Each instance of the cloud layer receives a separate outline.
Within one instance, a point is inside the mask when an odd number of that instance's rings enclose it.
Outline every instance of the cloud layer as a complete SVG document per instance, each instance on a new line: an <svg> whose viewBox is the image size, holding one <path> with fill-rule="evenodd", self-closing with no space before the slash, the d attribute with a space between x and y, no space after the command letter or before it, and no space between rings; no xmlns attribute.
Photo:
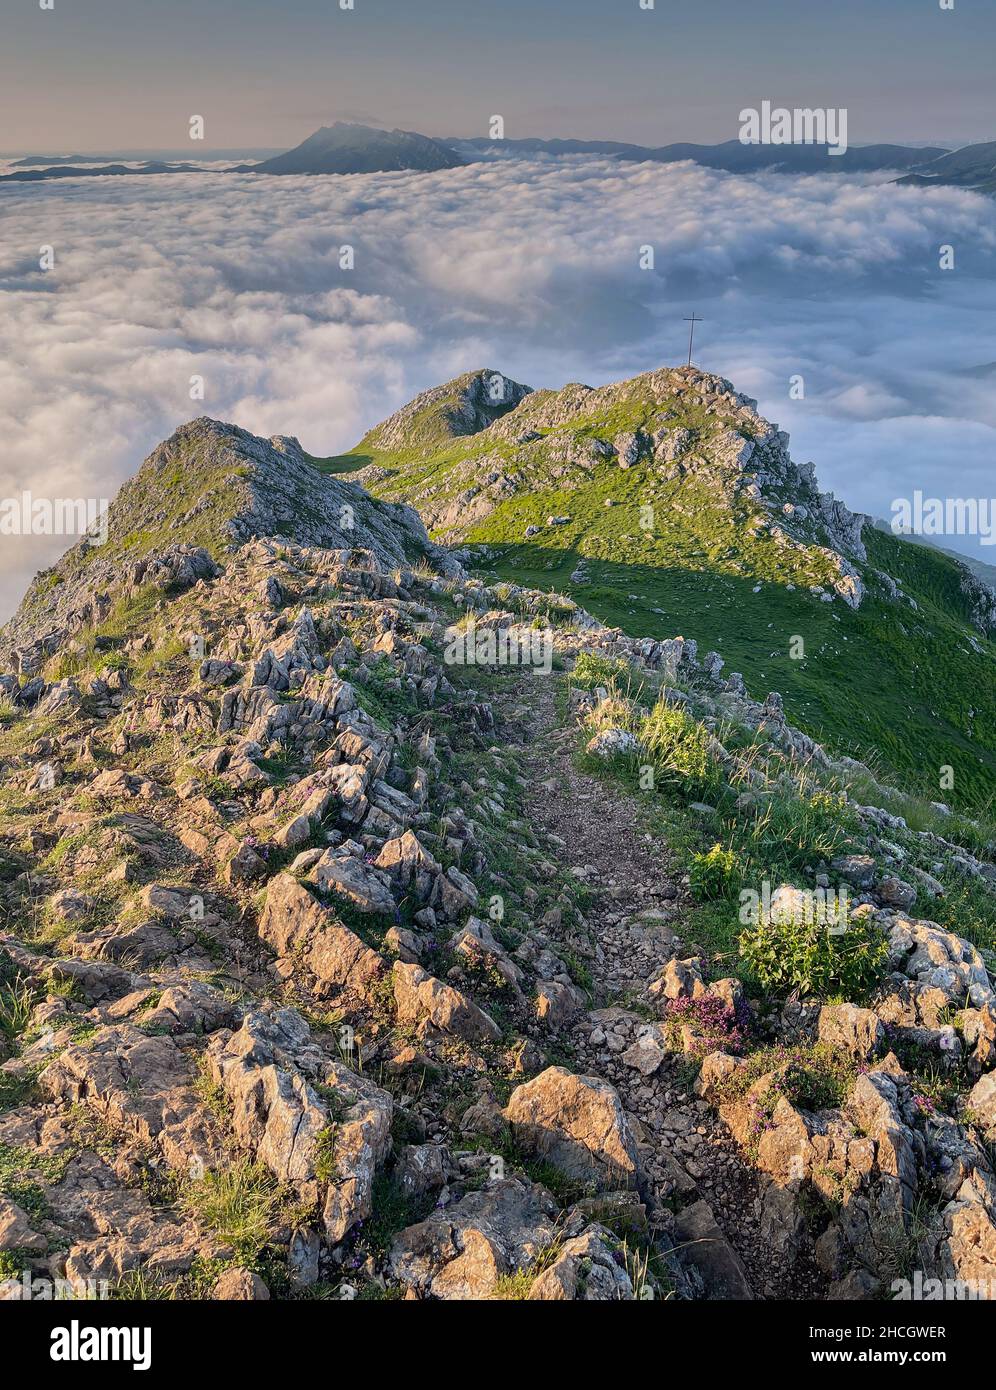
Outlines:
<svg viewBox="0 0 996 1390"><path fill-rule="evenodd" d="M996 228L991 201L954 190L919 191L838 176L741 178L688 165L623 165L602 159L544 159L487 163L436 175L391 174L319 179L197 175L5 186L0 278L5 312L0 319L0 496L110 497L156 442L190 416L208 413L265 434L293 433L315 454L337 453L419 389L473 367L490 364L534 385L608 381L685 357L685 313L703 314L695 359L760 399L762 410L793 432L793 452L851 504L881 514L916 486L939 495L989 496L996 426L987 332L996 306ZM0 537L0 619L12 611L32 573L59 555L64 539ZM804 378L805 399L790 400L790 377ZM938 268L944 245L954 247L955 270ZM38 268L43 245L54 248L54 269ZM340 248L353 246L356 267L342 270ZM653 246L654 269L640 269L641 247ZM191 377L204 378L204 400L191 399Z"/></svg>

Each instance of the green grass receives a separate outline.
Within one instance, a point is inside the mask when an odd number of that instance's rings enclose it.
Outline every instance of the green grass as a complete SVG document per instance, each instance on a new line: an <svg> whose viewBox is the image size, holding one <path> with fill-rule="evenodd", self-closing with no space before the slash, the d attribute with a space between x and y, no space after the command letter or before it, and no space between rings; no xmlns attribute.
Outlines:
<svg viewBox="0 0 996 1390"><path fill-rule="evenodd" d="M282 1208L281 1193L273 1177L263 1165L246 1159L225 1170L207 1173L184 1192L182 1198L183 1207L224 1242L231 1245L242 1258L256 1258L272 1236Z"/></svg>
<svg viewBox="0 0 996 1390"><path fill-rule="evenodd" d="M386 657L381 657L366 666L368 678L364 683L355 682L353 686L358 704L383 730L390 730L399 718L413 714L417 708L417 702L412 692L398 680L398 673L392 661Z"/></svg>
<svg viewBox="0 0 996 1390"><path fill-rule="evenodd" d="M707 566L693 568L669 547L637 540L629 549L646 553L631 563L588 561L591 585L573 586L569 578L581 556L561 535L564 551L552 549L553 541L504 547L488 562L497 574L522 584L563 588L603 621L636 636L666 637L680 634L698 640L700 650L718 649L730 670L740 670L755 699L776 688L782 695L788 720L838 753L871 760L910 793L972 811L987 807L996 792L996 655L992 644L969 629L963 617L928 597L932 569L941 562L921 550L924 591L908 581L907 591L918 600L919 613L887 604L870 591L856 613L838 601L827 605L797 587L793 593L779 583L745 579ZM876 532L868 547L879 567L897 569L904 543ZM800 661L790 657L790 639L801 634L807 655ZM954 787L941 788L941 768L953 767ZM491 532L500 522L493 515L480 530ZM970 635L982 646L979 654L968 645ZM536 515L546 507L540 498Z"/></svg>
<svg viewBox="0 0 996 1390"><path fill-rule="evenodd" d="M34 1008L36 993L29 980L16 980L0 986L0 1032L13 1039L19 1036L26 1028Z"/></svg>
<svg viewBox="0 0 996 1390"><path fill-rule="evenodd" d="M44 1156L20 1146L0 1142L0 1195L8 1198L20 1206L31 1220L45 1220L49 1215L49 1206L45 1197L43 1184L55 1184L63 1179L68 1155Z"/></svg>

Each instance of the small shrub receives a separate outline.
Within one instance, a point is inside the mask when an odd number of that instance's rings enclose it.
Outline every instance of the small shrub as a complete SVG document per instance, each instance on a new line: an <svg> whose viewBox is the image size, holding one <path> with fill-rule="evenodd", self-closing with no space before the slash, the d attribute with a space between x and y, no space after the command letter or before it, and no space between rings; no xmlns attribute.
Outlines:
<svg viewBox="0 0 996 1390"><path fill-rule="evenodd" d="M750 1030L750 1017L746 1005L730 1006L719 996L706 994L695 998L680 998L669 1002L664 1019L664 1033L669 1045L674 1048L680 1044L682 1029L687 1026L696 1038L695 1054L702 1055L719 1049L737 1053L743 1052Z"/></svg>
<svg viewBox="0 0 996 1390"><path fill-rule="evenodd" d="M773 993L796 992L819 997L840 994L851 1000L862 998L884 971L888 948L885 935L866 918L852 919L842 933L836 935L824 923L794 919L773 921L769 915L761 915L758 921L741 932L738 943L742 958L761 987Z"/></svg>
<svg viewBox="0 0 996 1390"><path fill-rule="evenodd" d="M791 1045L778 1044L752 1052L738 1069L719 1085L719 1099L724 1102L743 1098L761 1077L773 1074L767 1090L772 1110L778 1097L783 1096L795 1106L810 1110L838 1108L844 1104L853 1086L857 1073L856 1064L846 1055L824 1043Z"/></svg>
<svg viewBox="0 0 996 1390"><path fill-rule="evenodd" d="M709 900L733 897L742 883L743 873L736 854L716 843L706 853L694 853L690 864L689 875L691 890L698 900Z"/></svg>

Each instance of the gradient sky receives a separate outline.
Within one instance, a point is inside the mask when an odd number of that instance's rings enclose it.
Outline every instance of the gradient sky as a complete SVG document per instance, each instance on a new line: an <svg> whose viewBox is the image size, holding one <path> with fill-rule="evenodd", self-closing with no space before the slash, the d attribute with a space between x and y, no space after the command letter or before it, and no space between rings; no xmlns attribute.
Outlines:
<svg viewBox="0 0 996 1390"><path fill-rule="evenodd" d="M639 0L355 0L354 11L341 11L338 0L58 0L45 12L35 0L0 0L0 151L45 153L183 148L190 114L206 117L206 148L291 146L334 118L398 125L436 135L485 135L491 114L504 115L507 135L598 137L660 143L683 139L715 141L737 137L739 110L767 99L780 105L847 107L852 145L882 140L952 144L996 138L991 57L996 49L996 4L991 0L956 0L952 12L932 0L658 0L653 11L640 10Z"/></svg>

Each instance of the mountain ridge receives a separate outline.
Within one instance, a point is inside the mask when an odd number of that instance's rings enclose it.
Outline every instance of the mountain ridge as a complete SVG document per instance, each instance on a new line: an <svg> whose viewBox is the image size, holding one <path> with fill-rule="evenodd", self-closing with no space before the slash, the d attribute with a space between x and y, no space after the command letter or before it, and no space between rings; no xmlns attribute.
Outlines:
<svg viewBox="0 0 996 1390"><path fill-rule="evenodd" d="M626 142L576 139L511 138L494 141L483 138L450 140L451 144L468 149L497 153L504 149L526 153L547 153L555 155L602 154L627 161L669 163L690 160L703 166L730 172L756 172L767 169L788 172L866 172L889 169L907 169L927 166L953 153L943 147L919 147L882 143L865 146L851 146L840 155L830 155L826 147L815 145L770 145L745 143L737 139L711 144L677 142L661 146L649 146Z"/></svg>
<svg viewBox="0 0 996 1390"><path fill-rule="evenodd" d="M947 723L940 730L959 779L947 800L908 794L793 723L781 694L687 634L710 572L695 568L679 628L662 609L651 633L605 621L549 584L553 539L540 546L538 585L468 571L486 547L439 548L410 507L370 497L336 460L315 460L295 440L198 418L164 440L112 502L104 547L79 546L36 583L14 627L20 670L0 672L0 1296L49 1296L56 1279L74 1296L106 1299L673 1301L726 1298L879 1299L896 1290L897 1258L936 1278L990 1281L996 1276L996 987L996 821L949 805L961 793L962 749ZM614 387L536 392L489 371L429 390L366 436L427 483L475 450L536 446L521 468L554 467L574 510L589 486L624 516L610 543L621 560L645 500L693 536L742 505L745 521L790 482L814 508L790 544L684 553L684 560L812 563L833 528L864 590L800 595L793 611L857 639L866 619L884 652L918 622L946 622L940 638L967 642L968 608L954 624L956 564L858 523L790 462L786 440L719 377L666 367ZM792 633L775 600L788 575L773 571L764 585L734 588L739 619ZM991 657L984 639L974 665L943 669L959 698ZM863 657L842 649L815 663L821 684ZM849 720L882 695L850 686ZM873 570L894 560L893 594Z"/></svg>
<svg viewBox="0 0 996 1390"><path fill-rule="evenodd" d="M95 167L91 157L55 156L48 165L43 157L30 156L15 162L14 172L0 176L0 181L36 181L52 178L183 172L224 172L315 175L415 170L437 171L461 167L485 154L601 155L626 161L669 163L690 160L698 165L733 173L779 172L799 174L898 171L897 184L925 186L948 184L991 194L996 162L993 145L985 142L953 150L938 146L908 146L884 143L849 147L843 154L831 156L823 146L745 144L737 139L711 145L684 141L656 147L610 140L524 138L495 140L475 137L428 137L417 132L338 121L329 127L320 127L296 147L263 159L211 171L175 160L146 159L142 168L129 168L122 157Z"/></svg>
<svg viewBox="0 0 996 1390"><path fill-rule="evenodd" d="M692 367L656 371L609 387L568 386L559 391L532 391L515 383L499 388L520 397L516 405L469 436L449 431L444 416L461 392L509 380L489 369L435 389L435 407L423 397L372 430L348 453L319 465L355 476L377 495L416 506L436 540L469 547L465 555L505 580L558 589L605 621L638 635L655 635L668 625L721 652L752 681L775 680L795 723L822 740L837 740L861 758L879 750L895 775L912 776L925 788L924 748L939 767L950 738L960 750L964 790L980 803L991 795L996 764L996 710L990 689L996 609L991 591L956 556L920 556L818 487L813 464L795 465L788 451L788 436L757 414L756 404L726 381ZM929 667L941 660L959 672L940 722ZM801 660L789 654L792 636L803 638ZM918 733L911 745L902 729L910 720Z"/></svg>

